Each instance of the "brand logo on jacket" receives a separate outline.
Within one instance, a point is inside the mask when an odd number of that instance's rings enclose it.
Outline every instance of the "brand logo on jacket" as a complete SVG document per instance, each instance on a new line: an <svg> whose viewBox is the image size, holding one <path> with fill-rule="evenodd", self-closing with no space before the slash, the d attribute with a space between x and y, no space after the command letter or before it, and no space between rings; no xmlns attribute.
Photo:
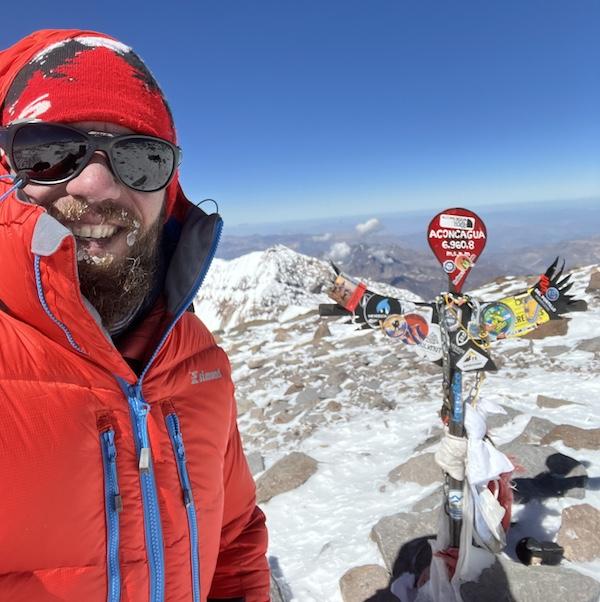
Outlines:
<svg viewBox="0 0 600 602"><path fill-rule="evenodd" d="M191 384L199 384L205 382L222 378L222 374L220 369L209 371L190 371L191 379Z"/></svg>

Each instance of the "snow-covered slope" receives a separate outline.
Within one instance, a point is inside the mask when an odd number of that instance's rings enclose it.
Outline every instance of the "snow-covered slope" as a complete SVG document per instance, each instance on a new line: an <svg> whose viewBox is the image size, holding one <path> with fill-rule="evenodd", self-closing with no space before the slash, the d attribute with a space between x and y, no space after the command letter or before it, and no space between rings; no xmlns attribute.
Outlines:
<svg viewBox="0 0 600 602"><path fill-rule="evenodd" d="M215 259L194 302L195 312L211 330L228 330L240 324L257 320L268 320L282 322L316 309L319 303L331 302L324 292L331 285L332 271L327 262L295 252L281 244L263 251L253 252L232 260ZM411 299L417 298L413 293L383 284L383 294L399 294Z"/></svg>
<svg viewBox="0 0 600 602"><path fill-rule="evenodd" d="M227 328L220 336L221 344L231 356L237 393L241 431L247 452L268 469L291 452L301 451L318 461L318 471L300 486L262 503L270 529L270 558L287 600L297 602L341 602L339 580L350 568L368 564L384 566L381 553L369 534L379 519L400 512L413 511L436 490L440 484L420 485L407 479L391 482L389 472L434 448L439 438L442 370L421 360L404 345L373 331L359 331L341 319L320 319L314 310L326 298L320 286L331 278L327 265L280 247L227 262L216 262L196 304L197 311L209 325L211 311L218 326ZM523 435L530 417L586 429L600 429L600 291L585 293L591 276L599 268L592 266L574 271L574 292L589 302L589 311L571 315L566 335L536 340L512 340L496 342L491 351L500 368L496 374L489 374L482 387L482 395L504 406L509 413L493 430L494 441L501 446ZM571 492L514 506L515 526L509 542L526 535L554 540L561 524L561 511L583 502L600 511L600 441L595 449L574 449L557 440L552 447L584 465L590 482L578 498ZM531 281L513 278L477 290L477 295L491 300L526 288ZM600 559L564 564L600 581ZM565 400L565 404L555 408L538 405L538 395ZM391 290L371 284L372 288L391 295ZM244 321L245 328L232 328ZM286 315L285 309L298 307Z"/></svg>

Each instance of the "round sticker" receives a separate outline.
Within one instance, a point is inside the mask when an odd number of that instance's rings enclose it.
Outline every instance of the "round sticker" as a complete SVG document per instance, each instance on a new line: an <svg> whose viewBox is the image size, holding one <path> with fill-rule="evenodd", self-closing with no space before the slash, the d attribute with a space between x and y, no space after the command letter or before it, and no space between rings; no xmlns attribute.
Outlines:
<svg viewBox="0 0 600 602"><path fill-rule="evenodd" d="M558 290L558 289L554 287L549 287L551 288L548 288L545 295L548 300L552 302L558 301L560 294Z"/></svg>
<svg viewBox="0 0 600 602"><path fill-rule="evenodd" d="M486 307L482 313L482 326L484 331L487 332L491 340L505 338L512 329L515 323L515 316L512 310L506 305L502 303L495 303Z"/></svg>
<svg viewBox="0 0 600 602"><path fill-rule="evenodd" d="M443 268L446 273L452 273L455 269L456 268L455 264L452 260L448 260L443 263Z"/></svg>
<svg viewBox="0 0 600 602"><path fill-rule="evenodd" d="M383 321L382 327L387 336L394 338L398 338L407 345L417 345L424 341L429 332L429 325L427 321L423 316L416 314L408 314L404 315L392 314Z"/></svg>
<svg viewBox="0 0 600 602"><path fill-rule="evenodd" d="M374 293L368 300L364 307L363 314L366 321L371 324L378 325L380 321L384 320L389 316L393 314L402 314L402 308L400 303L397 299L383 296Z"/></svg>

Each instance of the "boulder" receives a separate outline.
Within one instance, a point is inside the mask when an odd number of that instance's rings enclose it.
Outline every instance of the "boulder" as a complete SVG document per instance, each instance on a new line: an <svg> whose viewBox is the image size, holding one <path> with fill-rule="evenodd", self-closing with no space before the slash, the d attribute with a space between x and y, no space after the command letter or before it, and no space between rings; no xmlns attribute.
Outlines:
<svg viewBox="0 0 600 602"><path fill-rule="evenodd" d="M600 558L600 511L589 504L581 504L566 508L562 513L562 520L557 542L565 549L565 557L572 562L587 562Z"/></svg>
<svg viewBox="0 0 600 602"><path fill-rule="evenodd" d="M409 481L414 482L422 486L427 486L439 481L443 481L443 474L441 468L436 464L433 453L425 453L413 457L403 464L396 467L388 473L389 480L393 483L400 481L403 482Z"/></svg>
<svg viewBox="0 0 600 602"><path fill-rule="evenodd" d="M261 472L265 469L264 459L260 452L254 451L246 455L247 460L251 473L253 476Z"/></svg>
<svg viewBox="0 0 600 602"><path fill-rule="evenodd" d="M271 575L270 588L270 602L286 602L282 595L281 591L275 579Z"/></svg>
<svg viewBox="0 0 600 602"><path fill-rule="evenodd" d="M290 332L286 329L279 328L276 332L275 336L273 340L276 342L285 342L289 340L290 340L291 336Z"/></svg>
<svg viewBox="0 0 600 602"><path fill-rule="evenodd" d="M412 512L419 512L428 510L432 510L441 506L444 500L443 489L440 487L431 494L415 503L412 508Z"/></svg>
<svg viewBox="0 0 600 602"><path fill-rule="evenodd" d="M388 571L395 574L394 567L399 556L402 548L414 540L432 537L437 533L439 510L433 510L416 513L399 513L380 519L371 531L371 538L377 545L383 558Z"/></svg>
<svg viewBox="0 0 600 602"><path fill-rule="evenodd" d="M326 381L327 385L341 386L345 382L351 378L345 370L337 369L332 369L329 373Z"/></svg>
<svg viewBox="0 0 600 602"><path fill-rule="evenodd" d="M569 318L564 318L557 320L551 320L541 325L533 331L523 337L525 339L538 340L554 336L563 336L567 334L568 330L568 324L570 320Z"/></svg>
<svg viewBox="0 0 600 602"><path fill-rule="evenodd" d="M258 357L254 356L256 357L251 357L246 363L247 367L253 370L260 368L264 366L268 360L268 358L263 356L264 357Z"/></svg>
<svg viewBox="0 0 600 602"><path fill-rule="evenodd" d="M570 425L558 425L542 438L541 443L547 445L561 439L566 446L576 450L585 449L597 450L600 449L600 428L590 429L583 429Z"/></svg>
<svg viewBox="0 0 600 602"><path fill-rule="evenodd" d="M339 412L342 410L342 404L338 402L333 400L334 401L329 401L326 406L325 409L328 413Z"/></svg>
<svg viewBox="0 0 600 602"><path fill-rule="evenodd" d="M573 570L560 566L527 566L513 561L502 556L498 556L494 565L484 570L477 582L463 584L460 589L464 602L529 602L552 601L577 602L597 602L600 595L600 582Z"/></svg>
<svg viewBox="0 0 600 602"><path fill-rule="evenodd" d="M551 358L554 358L564 354L570 351L570 347L563 345L547 345L541 348L542 352L547 356Z"/></svg>
<svg viewBox="0 0 600 602"><path fill-rule="evenodd" d="M368 599L370 602L399 601L396 597L385 591L389 585L390 576L388 572L382 567L378 565L365 565L350 569L340 578L340 588L343 602L364 602Z"/></svg>
<svg viewBox="0 0 600 602"><path fill-rule="evenodd" d="M257 481L257 502L262 503L267 501L277 495L297 488L305 482L317 471L318 465L317 461L305 454L300 452L293 452L281 459L268 469Z"/></svg>
<svg viewBox="0 0 600 602"><path fill-rule="evenodd" d="M313 342L318 342L322 339L331 336L330 328L329 330L328 326L326 321L321 321L318 326L313 337Z"/></svg>
<svg viewBox="0 0 600 602"><path fill-rule="evenodd" d="M590 339L585 339L579 342L576 349L597 354L600 353L600 337L595 337Z"/></svg>
<svg viewBox="0 0 600 602"><path fill-rule="evenodd" d="M319 401L319 394L318 390L312 387L307 387L298 393L294 401L294 405L305 409L314 405Z"/></svg>
<svg viewBox="0 0 600 602"><path fill-rule="evenodd" d="M588 286L586 290L588 293L600 291L600 270L595 270L597 271L592 272Z"/></svg>
<svg viewBox="0 0 600 602"><path fill-rule="evenodd" d="M510 422L519 415L522 413L510 407L506 406L502 406L506 413L504 414L499 413L491 414L487 417L486 422L488 430L498 428L503 426Z"/></svg>
<svg viewBox="0 0 600 602"><path fill-rule="evenodd" d="M513 441L499 449L508 456L515 465L516 470L513 476L515 485L515 501L525 503L533 499L542 499L567 496L582 499L585 495L585 486L587 482L587 473L583 465L578 461L559 452L551 446L522 444Z"/></svg>
<svg viewBox="0 0 600 602"><path fill-rule="evenodd" d="M326 385L320 389L319 394L318 392L319 399L329 399L336 398L339 393L341 392L341 388L337 385Z"/></svg>
<svg viewBox="0 0 600 602"><path fill-rule="evenodd" d="M573 405L573 402L557 398L550 397L542 395L538 395L536 402L538 407L545 408L557 408L563 406L569 405Z"/></svg>
<svg viewBox="0 0 600 602"><path fill-rule="evenodd" d="M517 444L539 444L542 438L554 428L555 428L556 424L548 420L534 416L525 427L523 431L512 443Z"/></svg>

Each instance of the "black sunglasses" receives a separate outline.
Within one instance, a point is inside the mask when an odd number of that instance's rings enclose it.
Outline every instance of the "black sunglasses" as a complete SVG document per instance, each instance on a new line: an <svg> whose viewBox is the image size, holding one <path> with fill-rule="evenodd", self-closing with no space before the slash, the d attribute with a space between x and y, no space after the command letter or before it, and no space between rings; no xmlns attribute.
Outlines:
<svg viewBox="0 0 600 602"><path fill-rule="evenodd" d="M154 192L165 188L172 179L181 159L181 150L173 144L160 138L137 134L115 135L103 132L87 132L62 124L35 122L16 124L0 129L0 146L5 152L15 172L25 172L31 183L49 185L64 183L78 176L98 150L105 152L112 171L124 185L134 190L144 192Z"/></svg>

